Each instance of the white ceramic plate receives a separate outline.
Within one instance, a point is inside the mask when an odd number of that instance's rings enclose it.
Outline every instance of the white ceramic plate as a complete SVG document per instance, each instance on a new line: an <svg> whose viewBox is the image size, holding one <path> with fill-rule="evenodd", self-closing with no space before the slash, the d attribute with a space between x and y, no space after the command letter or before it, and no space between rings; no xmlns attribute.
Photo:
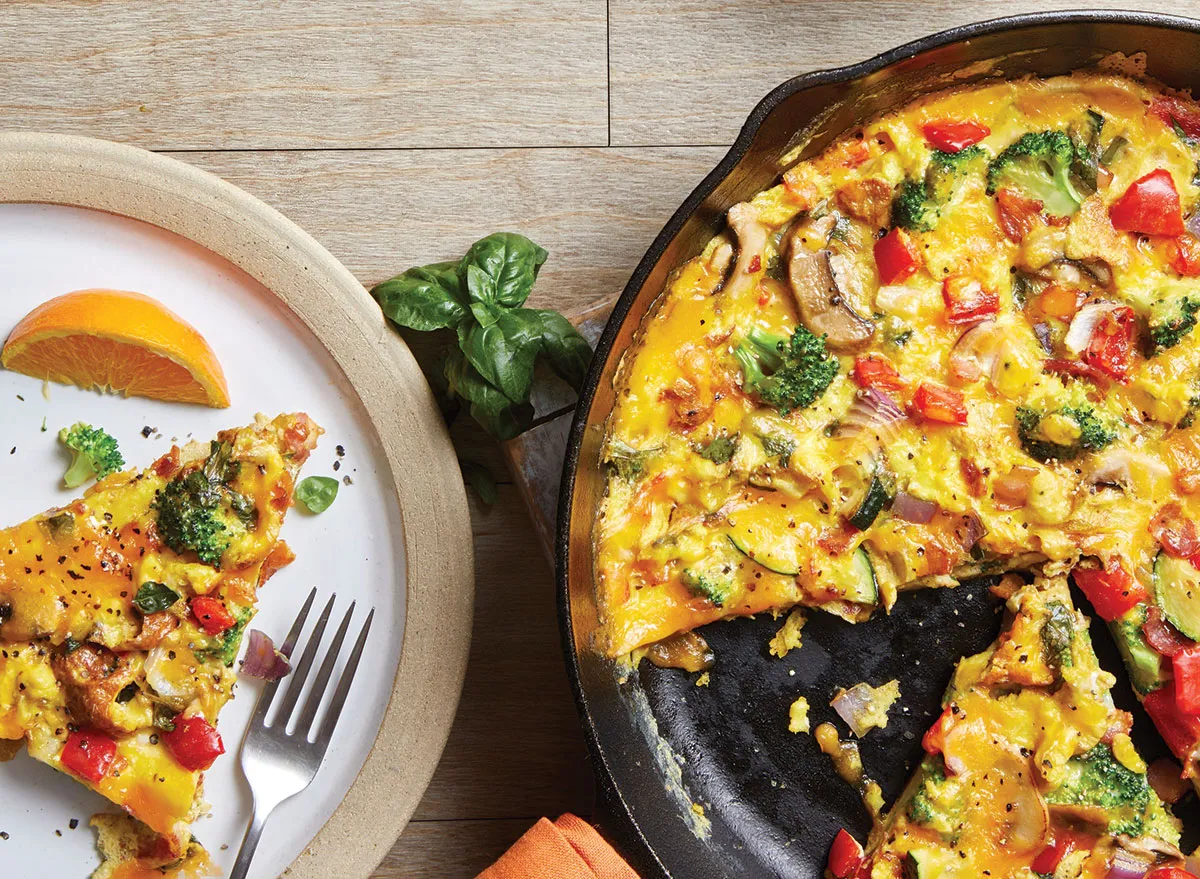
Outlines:
<svg viewBox="0 0 1200 879"><path fill-rule="evenodd" d="M0 370L0 525L14 524L74 496L60 484L67 457L56 441L56 430L80 420L104 427L118 439L129 466L145 466L172 446L251 422L256 412L306 411L327 431L301 474L348 477L332 507L318 517L293 507L282 532L298 559L264 586L254 626L281 640L310 588L317 585L322 601L336 591L335 621L353 599L359 624L372 606L376 612L370 640L325 763L312 786L274 812L249 875L264 879L291 868L296 876L325 876L336 863L339 876L364 877L382 856L410 814L432 771L453 714L468 641L471 603L468 567L438 573L426 548L429 527L460 541L467 527L460 480L444 480L455 464L423 385L408 384L412 361L364 304L365 292L318 245L277 214L229 185L177 163L129 148L79 138L0 135L0 166L11 159L19 170L0 176L0 199L96 204L167 226L202 229L198 237L278 287L271 292L233 263L170 231L111 213L50 204L0 204L0 264L6 268L0 299L0 336L38 303L71 290L94 287L135 290L154 296L198 328L214 348L227 376L232 407L220 410L89 392ZM21 754L0 771L0 876L84 877L99 861L88 816L116 808L82 786ZM220 867L228 871L250 816L251 797L237 762L241 739L261 685L246 678L219 719L227 752L206 775L205 794L213 812L193 827ZM411 480L427 493L409 496L399 475L407 457L424 468ZM72 174L89 171L78 198L71 195ZM433 575L443 582L431 591L415 587ZM413 525L414 503L427 511L427 519ZM399 396L395 405L379 412L389 391Z"/></svg>

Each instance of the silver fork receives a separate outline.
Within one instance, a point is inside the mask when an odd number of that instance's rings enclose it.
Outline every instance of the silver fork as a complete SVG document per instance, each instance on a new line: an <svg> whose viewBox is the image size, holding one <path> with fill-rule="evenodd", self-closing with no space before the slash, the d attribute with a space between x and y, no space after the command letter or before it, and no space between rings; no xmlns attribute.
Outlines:
<svg viewBox="0 0 1200 879"><path fill-rule="evenodd" d="M326 715L319 729L314 728L319 706L327 689L355 608L352 602L334 636L303 707L296 713L296 706L313 664L336 598L335 593L330 598L314 627L299 661L289 676L267 684L261 692L242 744L241 764L253 793L253 816L243 840L229 879L244 879L268 818L277 806L309 786L322 762L347 696L367 639L375 608L369 612L339 679ZM279 650L290 658L317 594L315 587L309 594ZM286 684L286 689L273 722L268 727L266 720L280 684ZM287 732L288 726L295 726L292 734Z"/></svg>

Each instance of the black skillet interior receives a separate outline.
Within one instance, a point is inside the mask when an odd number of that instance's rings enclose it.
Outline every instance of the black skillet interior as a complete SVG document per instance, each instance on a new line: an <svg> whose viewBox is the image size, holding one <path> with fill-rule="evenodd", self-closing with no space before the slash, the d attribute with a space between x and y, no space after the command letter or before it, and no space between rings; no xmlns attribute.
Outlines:
<svg viewBox="0 0 1200 879"><path fill-rule="evenodd" d="M602 337L573 423L560 500L558 547L560 614L569 671L603 795L618 820L612 829L642 875L690 879L727 876L820 877L831 839L843 825L863 839L869 822L855 793L834 774L812 737L786 732L787 707L798 694L809 697L813 725L834 718L826 703L835 687L899 679L903 695L886 729L872 731L860 744L867 774L879 781L889 801L901 789L920 753L920 737L938 712L940 697L958 658L984 648L997 634L1000 616L983 580L904 596L892 613L855 626L815 613L804 631L804 648L780 661L769 656L767 644L779 623L766 617L714 624L703 631L719 657L708 687L697 687L694 675L644 664L627 678L590 648L596 626L590 533L604 481L597 459L604 421L612 406L614 370L671 269L692 256L721 226L726 208L776 181L782 156L799 143L810 156L841 132L917 94L990 75L1058 74L1093 65L1113 52L1148 52L1147 74L1179 88L1200 86L1200 21L1137 13L1099 13L1042 13L967 26L926 38L852 67L801 76L777 88L755 108L729 154L686 200L652 245L627 286ZM1103 663L1120 677L1115 699L1135 715L1136 739L1149 759L1164 753L1163 747L1120 674L1121 665L1105 628L1098 624L1092 634ZM1200 807L1193 801L1180 811L1193 846L1200 842ZM698 835L695 805L702 810L708 833Z"/></svg>

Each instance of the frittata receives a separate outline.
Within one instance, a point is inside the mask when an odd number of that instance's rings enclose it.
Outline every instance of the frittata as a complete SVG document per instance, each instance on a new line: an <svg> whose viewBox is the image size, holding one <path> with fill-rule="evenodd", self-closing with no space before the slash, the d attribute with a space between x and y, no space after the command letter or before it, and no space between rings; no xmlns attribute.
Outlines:
<svg viewBox="0 0 1200 879"><path fill-rule="evenodd" d="M1200 403L1200 104L1151 82L1094 70L1050 79L996 80L926 96L853 130L813 157L790 165L777 185L728 210L726 230L674 273L620 365L602 455L609 469L606 496L594 530L602 651L615 658L652 644L660 657L689 654L677 636L716 619L809 605L856 622L893 606L902 591L1048 563L1066 568L1117 638L1139 696L1188 777L1200 784L1200 433L1194 422Z"/></svg>
<svg viewBox="0 0 1200 879"><path fill-rule="evenodd" d="M69 774L123 808L161 841L149 853L139 844L142 860L158 858L158 865L196 856L189 825L202 809L202 774L225 748L215 727L218 713L231 696L235 677L233 666L244 630L255 613L258 587L294 557L279 535L298 472L322 431L306 414L259 417L253 425L220 433L214 442L173 449L147 469L109 475L68 506L51 510L0 533L0 739L23 740L31 756Z"/></svg>

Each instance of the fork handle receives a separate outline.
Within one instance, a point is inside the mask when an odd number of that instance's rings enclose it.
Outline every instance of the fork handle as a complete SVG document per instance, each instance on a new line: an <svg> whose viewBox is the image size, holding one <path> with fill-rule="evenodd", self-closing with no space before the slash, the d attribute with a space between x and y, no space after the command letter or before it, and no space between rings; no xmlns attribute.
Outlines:
<svg viewBox="0 0 1200 879"><path fill-rule="evenodd" d="M249 869L251 861L259 843L265 824L273 808L264 808L256 801L251 822L246 831L241 844L237 858L231 871L229 879L245 879Z"/></svg>

